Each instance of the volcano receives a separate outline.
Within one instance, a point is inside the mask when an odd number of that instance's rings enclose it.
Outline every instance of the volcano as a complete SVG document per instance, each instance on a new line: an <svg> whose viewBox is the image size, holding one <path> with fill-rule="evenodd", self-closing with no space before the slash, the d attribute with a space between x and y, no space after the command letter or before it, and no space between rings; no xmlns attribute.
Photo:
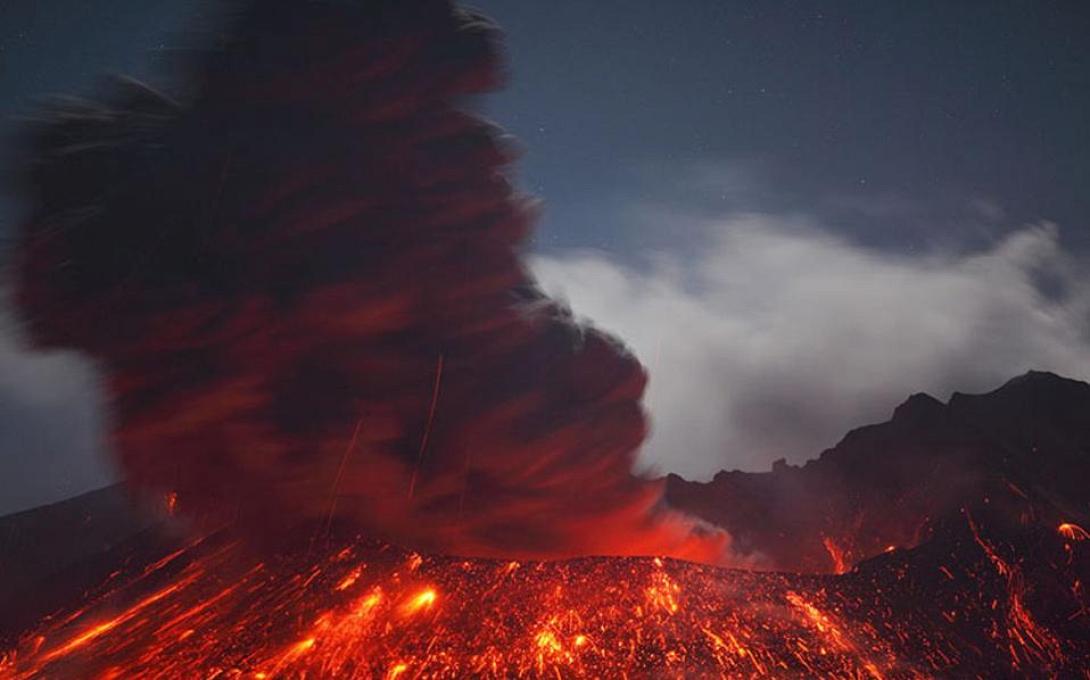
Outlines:
<svg viewBox="0 0 1090 680"><path fill-rule="evenodd" d="M3 588L3 677L750 677L920 678L929 677L1086 677L1090 661L1090 537L1084 529L1086 498L1072 482L1087 466L1084 419L1075 417L1090 386L1045 374L1030 374L988 395L955 397L948 406L914 397L887 424L857 432L809 467L771 471L761 481L837 464L849 442L882 441L890 457L918 451L921 417L910 417L920 405L934 416L949 409L973 415L978 440L1005 445L986 459L995 478L939 496L947 506L932 506L926 528L910 547L890 547L843 569L843 574L727 569L667 558L597 557L547 561L513 561L415 553L353 533L351 527L319 525L285 535L274 549L256 551L228 528L195 537L180 530L166 508L125 511L120 486L1 520L10 549L4 550L4 574L35 560ZM778 521L775 545L810 546L817 571L832 571L817 558L826 551L813 523ZM873 493L873 479L842 476L833 498L809 497L832 508ZM985 449L941 442L953 428L930 440L927 461L966 460L966 450L984 456ZM918 473L902 479L901 494L923 498L937 480ZM837 537L850 545L866 545L871 523L845 525ZM743 522L739 512L730 527L741 535L766 536L769 524ZM1036 461L1032 477L1010 478L1020 454ZM907 505L893 501L880 513L890 524ZM917 462L884 459L882 469L916 469ZM723 494L717 507L729 507L739 497ZM717 484L698 487L714 502Z"/></svg>
<svg viewBox="0 0 1090 680"><path fill-rule="evenodd" d="M13 295L32 344L84 352L101 367L110 410L110 444L125 485L0 520L0 678L870 677L1090 677L1088 490L1090 486L1090 386L1044 374L1029 374L986 396L913 397L885 424L859 430L801 469L781 464L768 473L724 473L709 483L650 479L632 471L649 425L641 401L648 374L621 341L581 321L541 291L523 261L535 209L512 182L513 145L465 103L501 85L505 70L499 30L489 19L445 0L263 0L243 3L210 43L183 58L181 79L169 94L122 79L91 100L63 100L27 127L17 179L29 215L16 240Z"/></svg>

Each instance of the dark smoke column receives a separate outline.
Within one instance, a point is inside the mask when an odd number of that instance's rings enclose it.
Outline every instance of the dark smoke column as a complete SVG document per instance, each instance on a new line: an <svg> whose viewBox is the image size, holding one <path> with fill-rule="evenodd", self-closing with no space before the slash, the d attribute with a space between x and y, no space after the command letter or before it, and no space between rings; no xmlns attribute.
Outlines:
<svg viewBox="0 0 1090 680"><path fill-rule="evenodd" d="M721 536L698 536L689 520L658 510L660 488L630 473L647 425L639 403L647 379L637 361L612 338L573 322L569 313L539 292L519 257L533 218L529 203L512 189L504 173L513 156L496 129L458 108L464 98L499 86L503 69L498 31L486 20L441 0L261 1L236 16L223 43L192 57L176 100L125 81L100 102L64 104L27 133L22 188L35 210L23 233L18 300L38 345L82 348L105 365L114 399L114 449L135 489L177 493L179 507L197 519L239 517L241 525L269 533L306 521L350 521L375 534L421 549L485 555L664 554L717 561L724 547Z"/></svg>

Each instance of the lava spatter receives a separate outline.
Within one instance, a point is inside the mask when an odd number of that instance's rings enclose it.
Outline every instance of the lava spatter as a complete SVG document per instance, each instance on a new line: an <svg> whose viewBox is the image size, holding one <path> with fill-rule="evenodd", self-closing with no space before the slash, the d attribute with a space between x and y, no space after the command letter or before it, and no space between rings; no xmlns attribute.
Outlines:
<svg viewBox="0 0 1090 680"><path fill-rule="evenodd" d="M892 678L979 675L989 677L1074 671L1090 660L1090 647L1077 631L1085 594L1072 590L1061 612L1036 612L1027 592L1047 584L1031 580L973 520L950 540L882 556L842 576L749 572L661 558L592 557L560 561L508 561L425 555L350 536L321 538L309 551L282 551L277 559L259 555L227 536L213 536L132 571L126 584L96 596L70 616L59 615L24 636L0 661L0 676L9 678L106 676L287 678L632 677L646 676ZM1088 556L1082 542L1075 549L1075 563L1048 576L1064 583L1085 569ZM1062 538L1054 535L1056 554L1062 554Z"/></svg>

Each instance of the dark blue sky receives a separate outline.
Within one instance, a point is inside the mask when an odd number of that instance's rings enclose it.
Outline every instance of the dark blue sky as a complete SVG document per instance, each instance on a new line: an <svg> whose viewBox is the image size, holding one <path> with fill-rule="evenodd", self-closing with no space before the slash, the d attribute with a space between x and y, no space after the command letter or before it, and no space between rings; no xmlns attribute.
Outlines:
<svg viewBox="0 0 1090 680"><path fill-rule="evenodd" d="M738 163L761 175L765 195L748 197L767 208L818 214L851 229L868 242L907 245L963 219L966 207L991 202L1007 210L1008 222L1047 217L1075 231L1090 217L1090 38L1090 4L1075 2L740 2L688 0L684 2L498 2L489 7L510 31L514 71L513 88L495 104L495 115L522 136L530 149L525 171L549 202L546 243L593 242L624 243L623 227L601 217L603 205L682 189L673 184L684 165ZM715 211L736 208L712 187L686 192ZM868 205L888 219L876 224Z"/></svg>
<svg viewBox="0 0 1090 680"><path fill-rule="evenodd" d="M476 2L508 30L512 72L510 88L487 103L490 114L522 140L528 151L520 170L525 185L547 201L537 243L546 248L592 245L624 256L648 247L683 244L687 235L632 223L632 212L650 204L682 204L698 214L752 209L806 214L869 245L913 250L936 240L971 247L1023 222L1044 218L1060 223L1065 243L1084 249L1090 205L1090 39L1090 4L1078 1L1021 0L1002 2L775 2L604 0L488 0ZM151 77L155 51L177 43L176 32L201 12L202 3L173 0L6 0L0 10L0 112L5 116L32 109L33 97L52 92L86 92L97 75L109 70Z"/></svg>

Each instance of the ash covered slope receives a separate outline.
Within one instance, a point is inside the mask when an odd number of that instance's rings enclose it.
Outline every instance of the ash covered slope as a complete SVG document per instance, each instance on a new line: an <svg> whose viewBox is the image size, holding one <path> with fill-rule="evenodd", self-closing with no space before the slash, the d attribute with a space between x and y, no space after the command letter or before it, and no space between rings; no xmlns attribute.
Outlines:
<svg viewBox="0 0 1090 680"><path fill-rule="evenodd" d="M889 422L853 430L837 446L799 468L778 463L769 473L720 472L710 483L690 482L672 475L667 479L667 501L674 507L727 529L734 536L736 550L761 554L771 567L802 571L843 571L858 561L895 547L916 545L930 535L933 523L965 508L988 506L1014 524L1038 523L1052 527L1066 520L1084 521L1090 512L1090 385L1048 373L1030 372L985 395L955 394L947 404L920 393L899 406Z"/></svg>

